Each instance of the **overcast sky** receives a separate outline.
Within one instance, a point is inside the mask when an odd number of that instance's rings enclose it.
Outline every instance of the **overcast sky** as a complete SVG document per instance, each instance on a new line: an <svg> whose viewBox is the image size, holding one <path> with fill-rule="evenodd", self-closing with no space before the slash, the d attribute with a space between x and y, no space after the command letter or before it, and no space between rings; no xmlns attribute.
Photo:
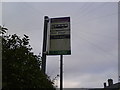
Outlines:
<svg viewBox="0 0 120 90"><path fill-rule="evenodd" d="M118 3L116 2L43 2L7 2L3 2L2 5L2 24L9 29L7 34L12 34L16 33L16 34L21 36L22 38L23 34L25 34L29 36L30 40L30 44L33 48L33 53L37 54L42 52L43 29L44 17L45 15L49 16L49 18L70 16L71 22L71 50L72 54L64 56L64 87L67 88L82 88L103 87L103 83L106 82L109 78L113 78L114 83L118 82ZM59 64L60 56L47 56L47 73L51 78L52 80L58 73L59 75ZM55 84L59 86L59 78L58 78Z"/></svg>

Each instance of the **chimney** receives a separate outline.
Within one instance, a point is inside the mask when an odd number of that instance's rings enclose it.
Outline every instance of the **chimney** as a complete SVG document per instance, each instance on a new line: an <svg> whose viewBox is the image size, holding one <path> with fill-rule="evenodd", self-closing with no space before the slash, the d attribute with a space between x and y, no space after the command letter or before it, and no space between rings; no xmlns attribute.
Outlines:
<svg viewBox="0 0 120 90"><path fill-rule="evenodd" d="M113 80L112 79L108 79L108 86L114 85L113 84Z"/></svg>
<svg viewBox="0 0 120 90"><path fill-rule="evenodd" d="M106 87L106 83L104 83L104 89Z"/></svg>

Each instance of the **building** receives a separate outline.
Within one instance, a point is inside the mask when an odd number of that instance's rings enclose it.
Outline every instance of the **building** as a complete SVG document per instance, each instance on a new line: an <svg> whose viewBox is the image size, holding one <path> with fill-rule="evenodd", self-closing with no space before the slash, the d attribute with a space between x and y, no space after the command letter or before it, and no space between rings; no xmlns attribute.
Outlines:
<svg viewBox="0 0 120 90"><path fill-rule="evenodd" d="M102 90L120 90L120 82L113 84L113 80L112 79L108 79L108 87L105 82L104 84L104 89Z"/></svg>
<svg viewBox="0 0 120 90"><path fill-rule="evenodd" d="M113 84L113 80L112 79L108 79L108 86L105 81L104 86L104 88L93 88L87 90L120 90L120 82Z"/></svg>

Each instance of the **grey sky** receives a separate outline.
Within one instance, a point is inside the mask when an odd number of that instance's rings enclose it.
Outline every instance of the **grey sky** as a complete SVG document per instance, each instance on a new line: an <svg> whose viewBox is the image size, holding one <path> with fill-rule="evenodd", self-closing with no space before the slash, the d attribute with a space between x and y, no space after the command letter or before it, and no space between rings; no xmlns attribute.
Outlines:
<svg viewBox="0 0 120 90"><path fill-rule="evenodd" d="M118 27L118 6L117 8L118 3L116 2L55 2L45 2L47 3L39 2L7 2L2 4L2 24L6 26L9 30L7 33L12 34L16 33L22 37L24 33L25 34L28 35L30 39L30 43L33 48L33 51L37 54L41 52L42 50L43 25L44 21L43 19L45 15L47 15L51 18L52 17L70 16L71 18L71 44L72 48L71 49L72 53L73 54L64 56L64 87L71 88L80 88L99 87L103 87L103 83L108 80L106 79L112 78L116 83L118 80ZM52 78L59 74L59 56L48 56L47 59L47 74ZM57 80L56 83L59 87L59 80Z"/></svg>

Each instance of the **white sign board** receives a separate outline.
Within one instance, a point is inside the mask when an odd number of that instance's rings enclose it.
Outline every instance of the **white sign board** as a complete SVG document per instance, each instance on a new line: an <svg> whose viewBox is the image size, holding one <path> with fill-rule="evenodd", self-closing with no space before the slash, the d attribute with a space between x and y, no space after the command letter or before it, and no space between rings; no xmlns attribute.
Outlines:
<svg viewBox="0 0 120 90"><path fill-rule="evenodd" d="M70 17L63 17L59 18L51 18L50 21L50 31L49 40L48 40L49 42L48 45L49 43L48 47L49 47L48 51L48 55L67 55L71 54L71 50L70 39Z"/></svg>

